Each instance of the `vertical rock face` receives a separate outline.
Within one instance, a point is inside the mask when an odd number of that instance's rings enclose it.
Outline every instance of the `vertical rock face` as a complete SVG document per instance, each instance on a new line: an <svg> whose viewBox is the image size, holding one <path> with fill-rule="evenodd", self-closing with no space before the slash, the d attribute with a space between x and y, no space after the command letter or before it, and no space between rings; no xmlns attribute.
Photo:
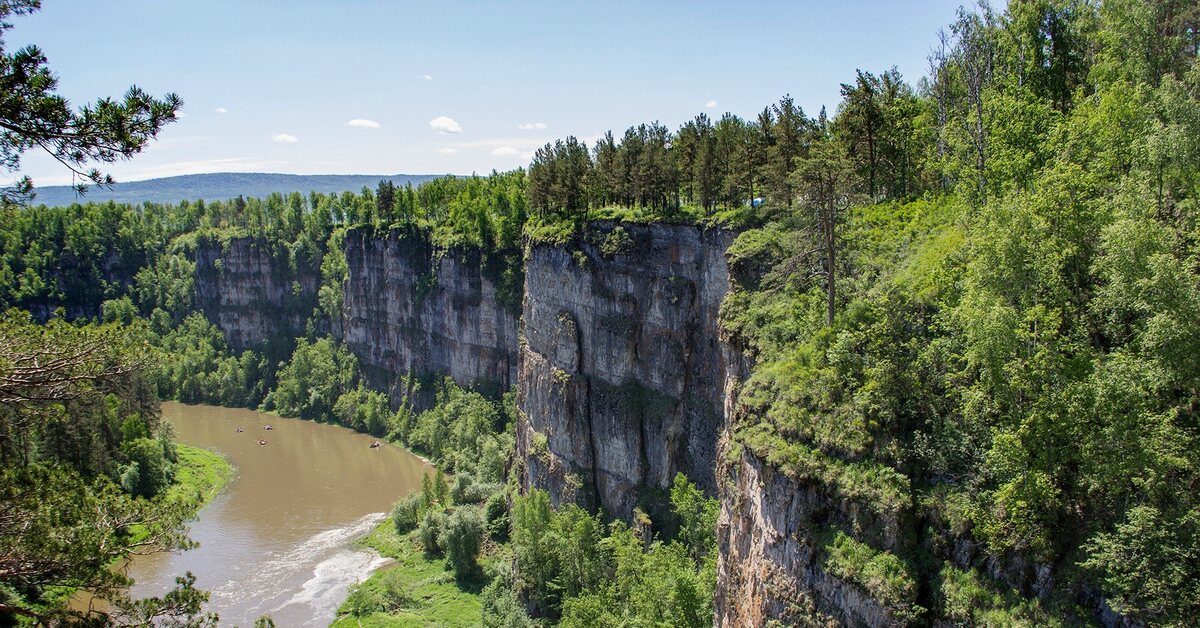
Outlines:
<svg viewBox="0 0 1200 628"><path fill-rule="evenodd" d="M215 242L201 243L194 252L195 270L195 303L205 316L222 330L231 347L238 351L259 347L274 340L289 339L304 335L306 323L316 305L316 296L320 281L319 262L292 269L286 260L277 259L265 244L253 238L232 238L225 245Z"/></svg>
<svg viewBox="0 0 1200 628"><path fill-rule="evenodd" d="M348 231L344 247L349 272L344 294L343 342L358 358L373 386L396 393L404 375L450 376L460 385L498 392L510 388L517 378L517 314L499 302L496 285L485 276L478 252L435 251L422 233L394 231L377 235L366 229Z"/></svg>
<svg viewBox="0 0 1200 628"><path fill-rule="evenodd" d="M522 414L517 431L517 459L525 465L521 475L525 486L547 489L555 502L571 501L605 509L616 516L629 516L640 499L668 487L676 472L683 472L711 494L716 494L716 449L724 421L725 384L730 361L718 330L718 310L730 284L724 254L734 234L682 226L593 223L585 242L574 247L532 246L528 253L522 328L518 403Z"/></svg>
<svg viewBox="0 0 1200 628"><path fill-rule="evenodd" d="M849 525L862 518L813 486L803 486L767 465L745 449L732 462L722 465L722 476L731 480L721 491L721 512L717 530L718 552L718 578L715 603L717 626L759 626L772 619L790 625L900 626L906 623L892 615L886 607L864 590L827 572L822 566L814 539L814 522L840 519ZM898 542L895 524L877 527L874 535L878 544L894 546Z"/></svg>

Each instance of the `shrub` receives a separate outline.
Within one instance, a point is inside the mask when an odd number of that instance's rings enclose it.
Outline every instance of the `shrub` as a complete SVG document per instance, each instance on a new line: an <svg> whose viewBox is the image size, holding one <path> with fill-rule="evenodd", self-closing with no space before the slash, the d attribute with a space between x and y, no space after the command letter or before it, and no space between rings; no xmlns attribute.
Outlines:
<svg viewBox="0 0 1200 628"><path fill-rule="evenodd" d="M385 571L377 578L352 586L343 608L355 617L364 617L379 612L387 613L394 612L412 604L411 596L403 579L403 573L399 571Z"/></svg>
<svg viewBox="0 0 1200 628"><path fill-rule="evenodd" d="M823 564L828 571L837 577L857 584L886 606L896 616L910 620L918 618L924 609L916 604L917 586L910 573L907 565L899 558L890 552L877 550L854 539L840 530L834 530L832 540L825 545L826 556Z"/></svg>
<svg viewBox="0 0 1200 628"><path fill-rule="evenodd" d="M424 504L421 495L417 493L401 498L394 506L391 515L397 534L405 534L413 530L419 525Z"/></svg>
<svg viewBox="0 0 1200 628"><path fill-rule="evenodd" d="M122 487L131 495L149 498L153 497L168 486L173 481L173 467L164 455L162 446L157 440L146 438L139 438L123 445L131 462L121 474Z"/></svg>
<svg viewBox="0 0 1200 628"><path fill-rule="evenodd" d="M455 476L453 484L450 490L450 498L453 504L458 504L471 503L468 499L468 494L473 493L472 488L473 480L466 474L460 474Z"/></svg>
<svg viewBox="0 0 1200 628"><path fill-rule="evenodd" d="M487 529L492 538L499 541L507 540L510 532L510 521L507 497L503 492L496 492L489 497L484 508Z"/></svg>
<svg viewBox="0 0 1200 628"><path fill-rule="evenodd" d="M506 579L497 577L481 592L482 612L482 625L486 628L528 628L532 626L532 622L509 583Z"/></svg>
<svg viewBox="0 0 1200 628"><path fill-rule="evenodd" d="M502 485L495 483L486 483L475 477L467 477L466 481L456 481L456 485L452 490L452 498L456 504L478 504L483 502L496 492L502 490Z"/></svg>
<svg viewBox="0 0 1200 628"><path fill-rule="evenodd" d="M600 245L601 253L610 259L616 255L626 254L632 251L633 247L633 240L627 231L622 227L618 226L612 230Z"/></svg>
<svg viewBox="0 0 1200 628"><path fill-rule="evenodd" d="M448 561L455 574L456 578L465 579L477 574L478 568L477 557L481 549L484 531L484 521L479 509L475 507L458 507L449 517L439 535L438 543L445 553Z"/></svg>
<svg viewBox="0 0 1200 628"><path fill-rule="evenodd" d="M443 551L438 542L442 531L446 524L446 515L441 511L430 507L424 514L418 527L418 537L428 555L438 555Z"/></svg>

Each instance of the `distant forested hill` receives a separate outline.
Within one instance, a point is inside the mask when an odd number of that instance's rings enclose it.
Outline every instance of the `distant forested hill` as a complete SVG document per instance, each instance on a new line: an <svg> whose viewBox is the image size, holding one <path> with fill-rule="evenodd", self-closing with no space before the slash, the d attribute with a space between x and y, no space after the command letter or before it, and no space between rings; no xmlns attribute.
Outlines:
<svg viewBox="0 0 1200 628"><path fill-rule="evenodd" d="M380 180L387 179L400 186L410 182L415 186L435 178L435 175L300 175L269 173L211 173L160 178L141 181L120 182L110 189L90 187L85 196L79 197L71 186L49 186L37 188L34 204L45 204L49 206L65 206L75 202L101 202L110 200L135 204L144 202L167 203L199 199L213 200L233 198L240 195L246 197L264 197L272 193L303 192L340 193L346 191L359 191L365 186L374 189Z"/></svg>

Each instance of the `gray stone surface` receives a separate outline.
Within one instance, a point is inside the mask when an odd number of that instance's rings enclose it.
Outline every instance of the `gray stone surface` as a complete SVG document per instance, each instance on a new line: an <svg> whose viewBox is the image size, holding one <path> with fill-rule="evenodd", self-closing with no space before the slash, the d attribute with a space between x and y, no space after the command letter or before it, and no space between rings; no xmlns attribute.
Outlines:
<svg viewBox="0 0 1200 628"><path fill-rule="evenodd" d="M517 313L499 304L495 285L483 273L478 252L435 251L422 235L394 231L376 235L369 230L355 229L348 232L344 244L349 271L344 293L343 341L358 358L373 386L395 393L402 377L408 374L452 377L458 384L497 393L509 389L517 380Z"/></svg>
<svg viewBox="0 0 1200 628"><path fill-rule="evenodd" d="M203 243L194 251L195 273L195 305L222 330L230 346L236 351L258 347L275 338L293 338L304 335L306 323L316 305L316 296L320 281L319 265L293 270L275 260L264 244L253 238L232 238L225 247L218 243Z"/></svg>
<svg viewBox="0 0 1200 628"><path fill-rule="evenodd" d="M554 502L570 501L600 507L617 516L628 517L644 491L667 488L677 472L683 472L712 495L716 493L715 464L716 446L723 424L725 371L728 360L718 329L719 307L730 285L724 253L735 234L686 226L613 224L593 223L585 242L573 247L531 246L527 258L518 402L523 415L518 428L518 460L525 462L524 486L549 489ZM628 239L611 236L619 228ZM626 240L624 248L611 244Z"/></svg>
<svg viewBox="0 0 1200 628"><path fill-rule="evenodd" d="M716 626L759 626L772 619L788 625L814 625L826 623L862 627L904 625L865 591L826 572L822 567L814 541L813 523L829 516L830 501L814 487L800 486L784 475L766 466L747 450L725 471L733 485L722 488L720 517L717 530L718 552L718 579L715 602Z"/></svg>

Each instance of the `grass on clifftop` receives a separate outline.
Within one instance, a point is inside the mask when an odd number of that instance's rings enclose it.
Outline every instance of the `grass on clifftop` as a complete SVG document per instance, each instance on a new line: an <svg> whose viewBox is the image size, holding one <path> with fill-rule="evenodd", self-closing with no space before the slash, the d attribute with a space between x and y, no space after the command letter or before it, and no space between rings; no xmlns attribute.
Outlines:
<svg viewBox="0 0 1200 628"><path fill-rule="evenodd" d="M390 517L359 542L394 560L393 564L378 571L365 581L351 588L348 598L339 609L337 618L330 628L434 626L479 626L482 620L482 606L479 593L484 583L458 583L442 557L427 557L414 532L399 535ZM485 572L493 560L481 555L481 566Z"/></svg>

